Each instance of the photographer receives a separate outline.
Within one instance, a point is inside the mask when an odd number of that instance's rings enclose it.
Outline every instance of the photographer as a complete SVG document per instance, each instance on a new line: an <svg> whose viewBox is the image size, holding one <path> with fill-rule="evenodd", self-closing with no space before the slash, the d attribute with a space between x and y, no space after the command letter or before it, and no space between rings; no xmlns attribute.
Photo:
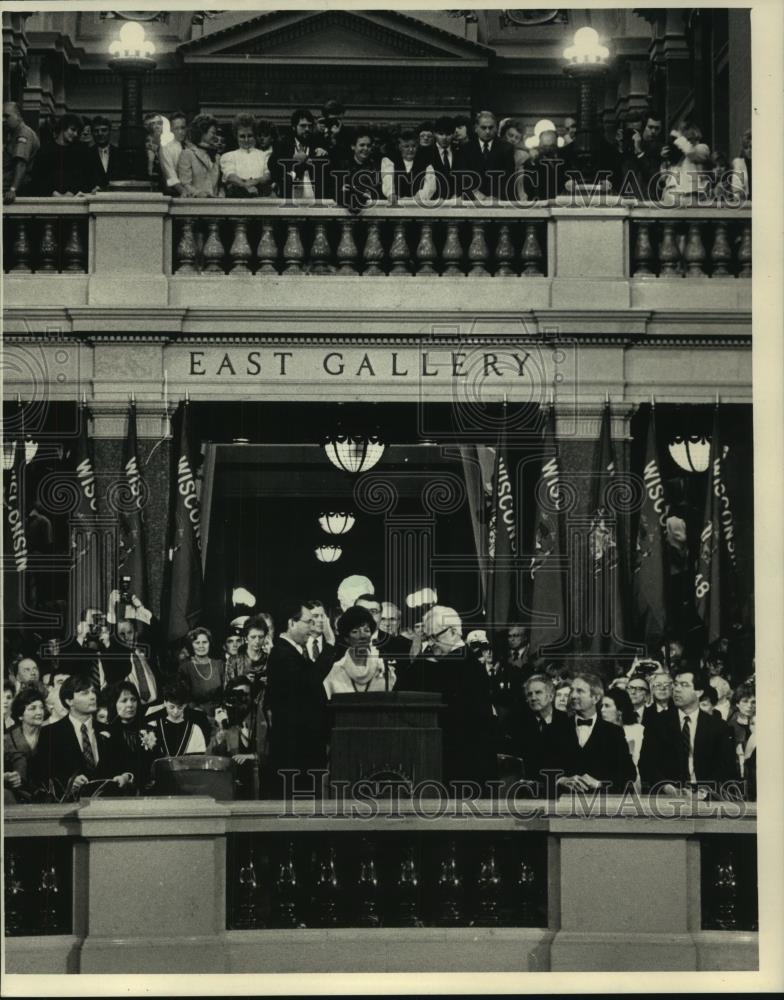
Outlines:
<svg viewBox="0 0 784 1000"><path fill-rule="evenodd" d="M107 680L102 659L109 650L111 635L106 616L102 610L95 608L87 608L82 611L76 630L76 636L60 646L57 659L59 671L91 680L98 691L107 686Z"/></svg>
<svg viewBox="0 0 784 1000"><path fill-rule="evenodd" d="M255 743L255 731L250 681L245 677L236 677L227 683L223 703L216 708L215 715L216 726L208 748L208 753L230 757L235 765L235 781L238 787L238 799L256 799L259 794L259 749Z"/></svg>

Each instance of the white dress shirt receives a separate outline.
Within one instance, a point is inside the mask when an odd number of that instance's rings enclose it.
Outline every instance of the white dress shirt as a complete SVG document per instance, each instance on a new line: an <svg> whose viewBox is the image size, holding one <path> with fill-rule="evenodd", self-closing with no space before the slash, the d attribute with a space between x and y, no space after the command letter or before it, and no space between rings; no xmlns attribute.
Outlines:
<svg viewBox="0 0 784 1000"><path fill-rule="evenodd" d="M599 717L595 714L590 721L590 726L582 725L578 725L577 722L578 716L575 716L575 727L578 741L580 748L584 747L591 735L597 718Z"/></svg>
<svg viewBox="0 0 784 1000"><path fill-rule="evenodd" d="M268 163L272 150L263 151L256 148L246 149L239 148L222 154L220 164L224 184L230 175L234 175L245 181L261 178L267 171Z"/></svg>
<svg viewBox="0 0 784 1000"><path fill-rule="evenodd" d="M320 636L310 636L307 641L307 650L310 657L313 660L317 659L323 649L323 645L324 641L323 636L319 635Z"/></svg>
<svg viewBox="0 0 784 1000"><path fill-rule="evenodd" d="M139 692L143 689L139 682L139 675L140 669L144 674L150 693L150 699L144 704L153 704L158 701L158 690L154 675L143 653L138 648L134 648L130 654L131 669L126 679L132 682L136 687Z"/></svg>

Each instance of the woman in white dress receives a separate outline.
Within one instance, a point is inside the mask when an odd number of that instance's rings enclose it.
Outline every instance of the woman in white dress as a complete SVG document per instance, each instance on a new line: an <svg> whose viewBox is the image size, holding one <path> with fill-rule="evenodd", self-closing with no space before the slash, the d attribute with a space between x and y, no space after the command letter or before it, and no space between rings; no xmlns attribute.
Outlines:
<svg viewBox="0 0 784 1000"><path fill-rule="evenodd" d="M346 651L336 661L323 682L327 697L331 699L334 694L374 692L393 689L395 681L394 669L385 665L372 641L376 629L375 620L367 609L360 607L351 607L340 618L337 625L337 647Z"/></svg>

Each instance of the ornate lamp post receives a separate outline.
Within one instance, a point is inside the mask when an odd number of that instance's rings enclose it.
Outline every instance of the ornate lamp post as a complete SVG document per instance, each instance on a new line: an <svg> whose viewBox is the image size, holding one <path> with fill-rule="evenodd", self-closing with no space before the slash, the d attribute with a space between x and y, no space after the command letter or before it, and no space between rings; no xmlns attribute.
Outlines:
<svg viewBox="0 0 784 1000"><path fill-rule="evenodd" d="M578 101L577 130L575 141L578 167L587 182L593 180L597 166L598 140L595 105L595 81L607 72L610 50L601 43L597 32L592 27L583 27L576 31L572 45L564 49L563 56L567 62L565 72L578 82Z"/></svg>
<svg viewBox="0 0 784 1000"><path fill-rule="evenodd" d="M120 75L122 82L122 116L118 143L121 165L120 179L110 182L110 189L120 191L150 190L145 143L145 131L142 118L142 88L144 74L155 67L156 63L151 57L154 52L154 44L146 39L144 27L136 21L126 21L120 30L118 39L110 44L109 51L113 58L109 62L109 67Z"/></svg>

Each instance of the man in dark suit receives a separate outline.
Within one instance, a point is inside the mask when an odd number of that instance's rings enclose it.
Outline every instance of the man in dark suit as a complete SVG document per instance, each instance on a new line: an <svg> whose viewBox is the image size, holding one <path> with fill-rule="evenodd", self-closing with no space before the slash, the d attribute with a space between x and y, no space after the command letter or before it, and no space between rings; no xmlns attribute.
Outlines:
<svg viewBox="0 0 784 1000"><path fill-rule="evenodd" d="M45 785L53 782L59 795L69 787L75 792L90 782L105 779L117 786L115 792L133 783L133 773L120 771L122 757L117 741L108 728L96 723L97 697L95 686L86 677L70 676L61 684L59 697L68 714L57 722L42 728L37 753L32 757L36 784Z"/></svg>
<svg viewBox="0 0 784 1000"><path fill-rule="evenodd" d="M442 714L444 783L452 793L465 794L461 786L471 782L472 790L481 789L496 776L495 729L488 677L484 668L463 641L461 619L454 609L436 605L428 611L423 620L423 633L430 645L429 651L415 659L407 670L396 681L395 690L436 692L441 695L446 707Z"/></svg>
<svg viewBox="0 0 784 1000"><path fill-rule="evenodd" d="M317 199L333 197L330 181L330 158L327 149L314 137L315 119L308 109L298 108L291 115L292 135L277 143L270 158L269 169L279 197L286 199L293 197L313 197Z"/></svg>
<svg viewBox="0 0 784 1000"><path fill-rule="evenodd" d="M558 772L565 773L569 763L568 751L573 737L573 724L566 712L559 711L554 708L555 687L551 678L544 674L534 674L526 680L524 685L526 706L522 711L516 729L519 751L524 763L525 779L534 784L538 796L555 797Z"/></svg>
<svg viewBox="0 0 784 1000"><path fill-rule="evenodd" d="M722 797L728 790L722 786L737 779L735 740L731 729L717 714L709 714L700 710L699 702L708 683L703 670L685 662L678 668L673 685L673 708L660 714L647 725L639 762L640 777L644 788L659 787L665 794L675 794L686 788L695 789L702 798L708 795Z"/></svg>
<svg viewBox="0 0 784 1000"><path fill-rule="evenodd" d="M462 161L459 172L459 191L469 197L479 195L489 198L511 201L514 197L515 163L513 146L497 137L498 126L496 117L492 112L482 111L477 116L475 126L475 134L461 151Z"/></svg>
<svg viewBox="0 0 784 1000"><path fill-rule="evenodd" d="M90 149L90 156L94 173L95 185L102 190L108 189L111 181L119 178L120 166L118 151L117 147L110 143L111 131L111 122L103 116L97 116L92 119L92 132L96 145Z"/></svg>
<svg viewBox="0 0 784 1000"><path fill-rule="evenodd" d="M265 784L268 797L282 797L295 789L304 791L309 787L306 774L295 778L293 786L290 775L286 780L279 772L285 769L305 772L323 769L326 764L326 698L322 675L317 665L307 655L305 646L313 625L312 613L302 601L287 607L281 620L282 630L274 642L267 664L267 685L263 707L269 716L270 773ZM311 782L316 796L320 796L321 783L318 777Z"/></svg>
<svg viewBox="0 0 784 1000"><path fill-rule="evenodd" d="M636 770L622 728L602 720L596 712L603 697L604 689L601 679L596 674L580 673L573 678L570 699L574 715L566 751L566 774L558 779L557 786L561 789L585 791L604 786L612 793L622 794L627 786L636 780Z"/></svg>
<svg viewBox="0 0 784 1000"><path fill-rule="evenodd" d="M664 670L663 670L650 676L649 681L652 699L651 704L646 707L643 713L642 724L647 727L662 713L671 712L673 704L672 698L673 690L672 677Z"/></svg>
<svg viewBox="0 0 784 1000"><path fill-rule="evenodd" d="M461 150L456 147L453 140L455 126L454 119L447 117L439 117L434 124L434 144L424 148L435 176L436 188L434 197L438 200L444 200L454 198L457 193L457 180L460 175L464 160Z"/></svg>

